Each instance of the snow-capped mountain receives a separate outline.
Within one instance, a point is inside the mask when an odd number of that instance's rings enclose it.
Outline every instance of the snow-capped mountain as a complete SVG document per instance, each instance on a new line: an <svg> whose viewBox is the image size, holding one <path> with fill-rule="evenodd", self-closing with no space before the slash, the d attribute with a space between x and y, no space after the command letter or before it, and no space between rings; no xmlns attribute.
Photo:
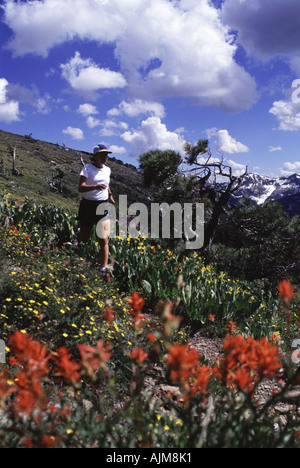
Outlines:
<svg viewBox="0 0 300 468"><path fill-rule="evenodd" d="M249 199L259 205L269 200L281 203L284 209L291 215L300 215L300 173L295 173L288 177L273 178L256 174L247 174L244 179L242 184L232 197L232 203L236 204L243 199Z"/></svg>

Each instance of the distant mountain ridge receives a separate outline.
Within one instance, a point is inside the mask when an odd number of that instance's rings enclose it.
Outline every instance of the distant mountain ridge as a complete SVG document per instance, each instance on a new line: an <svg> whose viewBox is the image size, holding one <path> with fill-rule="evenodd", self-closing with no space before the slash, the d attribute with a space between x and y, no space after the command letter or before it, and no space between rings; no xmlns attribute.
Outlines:
<svg viewBox="0 0 300 468"><path fill-rule="evenodd" d="M290 216L300 215L300 173L295 173L287 177L282 177L274 178L257 174L248 173L245 177L239 189L232 195L231 203L235 205L243 199L251 199L255 204L260 205L268 201L272 201L281 203L285 211L288 212Z"/></svg>

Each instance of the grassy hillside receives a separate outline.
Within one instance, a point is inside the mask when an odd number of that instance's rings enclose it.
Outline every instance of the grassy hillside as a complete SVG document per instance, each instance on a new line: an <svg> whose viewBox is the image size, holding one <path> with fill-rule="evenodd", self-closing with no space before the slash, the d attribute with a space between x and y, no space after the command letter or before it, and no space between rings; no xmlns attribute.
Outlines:
<svg viewBox="0 0 300 468"><path fill-rule="evenodd" d="M60 145L37 140L28 135L24 136L5 132L0 130L0 190L8 192L21 204L26 195L38 203L46 203L67 209L72 212L77 210L79 200L78 187L79 176L82 166L82 161L87 164L90 160L90 154L61 146ZM112 170L111 188L116 200L119 195L127 195L129 204L135 201L146 202L148 196L142 183L142 176L135 167L112 157L108 164ZM13 150L14 146L16 149L15 168L17 172L13 172Z"/></svg>

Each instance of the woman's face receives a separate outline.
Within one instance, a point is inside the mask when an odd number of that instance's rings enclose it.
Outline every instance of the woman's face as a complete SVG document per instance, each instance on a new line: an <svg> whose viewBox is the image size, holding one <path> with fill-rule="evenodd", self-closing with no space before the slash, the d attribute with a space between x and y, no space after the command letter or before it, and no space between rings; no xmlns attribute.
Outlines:
<svg viewBox="0 0 300 468"><path fill-rule="evenodd" d="M104 152L99 152L94 155L94 159L97 166L101 166L107 162L108 157L108 153Z"/></svg>

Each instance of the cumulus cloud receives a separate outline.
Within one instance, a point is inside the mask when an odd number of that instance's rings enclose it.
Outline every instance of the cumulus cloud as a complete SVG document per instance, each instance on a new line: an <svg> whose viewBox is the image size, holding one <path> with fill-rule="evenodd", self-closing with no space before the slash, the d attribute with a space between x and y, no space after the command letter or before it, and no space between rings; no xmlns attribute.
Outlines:
<svg viewBox="0 0 300 468"><path fill-rule="evenodd" d="M162 118L165 116L165 108L161 103L139 99L136 99L129 102L123 101L119 104L119 106L112 109L108 111L107 116L118 116L124 114L130 117L134 117L138 116L142 114L148 114Z"/></svg>
<svg viewBox="0 0 300 468"><path fill-rule="evenodd" d="M98 67L91 58L86 59L82 59L80 53L76 52L74 57L67 63L61 65L62 77L66 79L74 90L84 95L93 97L96 96L95 92L100 89L118 88L122 88L126 86L126 82L124 78L120 73Z"/></svg>
<svg viewBox="0 0 300 468"><path fill-rule="evenodd" d="M69 126L67 128L63 130L63 133L69 136L74 140L82 140L84 139L84 135L82 130L80 128L76 128Z"/></svg>
<svg viewBox="0 0 300 468"><path fill-rule="evenodd" d="M229 134L228 130L224 129L219 130L216 128L212 128L206 130L208 137L216 136L215 144L216 148L219 153L227 153L231 154L238 153L244 153L249 151L249 147L238 141Z"/></svg>
<svg viewBox="0 0 300 468"><path fill-rule="evenodd" d="M101 123L102 127L100 131L100 136L104 136L109 137L113 136L118 135L128 129L128 124L125 122L115 122L117 121L107 119L102 122Z"/></svg>
<svg viewBox="0 0 300 468"><path fill-rule="evenodd" d="M127 153L127 150L122 146L111 145L109 148L114 154L118 154L123 155Z"/></svg>
<svg viewBox="0 0 300 468"><path fill-rule="evenodd" d="M214 8L210 0L183 0L179 1L159 0L114 0L107 1L91 0L63 0L50 0L23 2L4 0L5 23L13 30L14 36L8 47L17 55L32 53L47 56L50 49L66 41L79 38L113 46L115 58L119 61L121 73L105 70L90 62L83 61L78 54L67 64L63 65L63 74L73 88L80 92L95 91L104 87L124 87L126 79L130 96L136 98L155 101L163 97L181 97L189 99L195 104L207 106L217 106L228 112L234 112L250 108L257 98L255 80L235 61L236 45L228 27L222 23L219 9Z"/></svg>
<svg viewBox="0 0 300 468"><path fill-rule="evenodd" d="M0 78L0 122L10 123L14 121L19 121L19 103L13 100L9 100L7 96L7 88L9 84L5 78Z"/></svg>
<svg viewBox="0 0 300 468"><path fill-rule="evenodd" d="M97 115L99 113L97 109L94 105L87 103L85 103L78 106L77 112L83 116L86 117L86 123L89 128L92 129L100 125L101 121L93 116L93 115Z"/></svg>
<svg viewBox="0 0 300 468"><path fill-rule="evenodd" d="M95 118L92 116L88 116L87 120L86 118L86 123L88 127L92 129L96 127L101 125L101 121L100 120Z"/></svg>
<svg viewBox="0 0 300 468"><path fill-rule="evenodd" d="M247 168L246 166L240 163L238 163L230 159L224 163L226 166L230 166L232 170L233 175L238 177L244 173L246 173L245 172ZM208 157L202 156L197 159L198 164L202 164L205 165L209 161L210 164L217 164L221 163L221 160L217 157ZM222 176L218 176L218 180L222 181ZM224 171L228 174L229 170L228 169Z"/></svg>
<svg viewBox="0 0 300 468"><path fill-rule="evenodd" d="M300 129L300 105L296 103L292 102L292 100L288 101L280 100L274 102L272 108L268 111L272 114L277 118L279 124L278 129L288 131L296 131Z"/></svg>
<svg viewBox="0 0 300 468"><path fill-rule="evenodd" d="M138 156L146 151L158 149L163 151L170 149L181 153L183 152L184 140L181 136L174 132L168 130L165 124L162 123L159 117L152 116L143 121L138 129L125 132L120 136L131 148L132 156Z"/></svg>
<svg viewBox="0 0 300 468"><path fill-rule="evenodd" d="M296 161L294 162L286 162L284 165L286 168L287 169L291 171L299 171L300 169L300 161Z"/></svg>
<svg viewBox="0 0 300 468"><path fill-rule="evenodd" d="M291 175L298 172L300 173L300 161L296 161L292 162L285 162L284 164L284 168L283 168L280 170L282 175L287 176Z"/></svg>
<svg viewBox="0 0 300 468"><path fill-rule="evenodd" d="M224 22L233 29L238 31L238 40L250 54L257 56L262 59L268 59L279 54L292 57L300 52L300 4L298 0L254 0L248 1L238 0L226 0L223 5L222 10L222 17Z"/></svg>
<svg viewBox="0 0 300 468"><path fill-rule="evenodd" d="M97 110L96 106L93 105L88 103L84 103L79 106L77 111L81 114L86 117L90 115L93 115L98 114L98 110Z"/></svg>
<svg viewBox="0 0 300 468"><path fill-rule="evenodd" d="M246 165L241 164L236 162L232 160L228 160L228 165L230 165L233 171L233 175L237 176L238 177L245 173L246 169L247 169Z"/></svg>

